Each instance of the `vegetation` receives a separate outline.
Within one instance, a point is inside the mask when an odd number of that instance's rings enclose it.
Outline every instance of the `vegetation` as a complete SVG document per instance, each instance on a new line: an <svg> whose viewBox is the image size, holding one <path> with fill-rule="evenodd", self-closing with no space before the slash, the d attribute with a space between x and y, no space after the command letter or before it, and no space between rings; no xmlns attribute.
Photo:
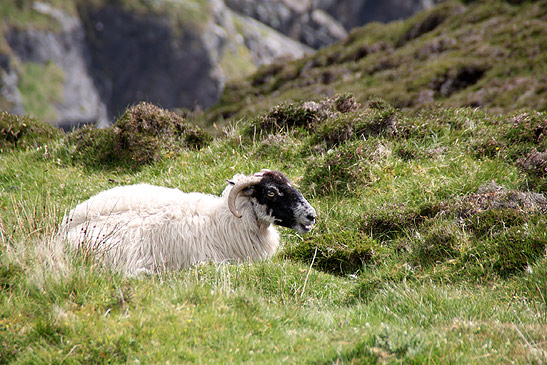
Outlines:
<svg viewBox="0 0 547 365"><path fill-rule="evenodd" d="M465 108L438 108L412 112L399 110L377 98L360 105L350 93L303 103L285 103L229 129L197 150L186 140L189 135L173 133L182 122L176 115L146 103L131 107L110 130L85 129L66 134L48 135L40 144L13 145L1 155L0 284L0 355L5 362L177 362L181 361L252 362L302 361L317 362L475 362L478 358L493 362L546 362L547 228L545 187L519 158L517 151L546 151L536 131L545 127L547 113L531 112L500 116ZM102 267L99 262L60 251L52 240L65 211L90 195L113 186L143 181L218 194L235 171L250 173L265 167L285 171L320 213L316 229L304 237L282 228L283 248L273 260L251 265L208 265L164 275L127 278ZM139 136L143 148L133 150L139 156L149 156L148 151L164 151L152 159L138 159L138 168L128 162L129 147L118 150L102 168L87 168L124 134ZM79 152L70 157L67 145ZM168 146L179 146L175 153L169 153ZM140 135L145 128L155 133ZM499 141L491 148L487 141Z"/></svg>
<svg viewBox="0 0 547 365"><path fill-rule="evenodd" d="M89 126L78 129L69 135L63 147L58 149L58 155L64 156L70 160L77 161L88 166L102 168L135 168L173 156L185 148L201 148L209 143L212 137L200 128L185 122L183 117L145 102L128 108L119 120L110 127L101 129Z"/></svg>
<svg viewBox="0 0 547 365"><path fill-rule="evenodd" d="M27 114L37 117L38 115L45 121L54 121L56 117L56 112L52 104L63 101L63 84L65 80L65 76L63 72L56 64L49 62L44 65L32 62L26 62L21 65L21 75L18 87L22 97L23 107Z"/></svg>
<svg viewBox="0 0 547 365"><path fill-rule="evenodd" d="M546 2L482 2L450 3L409 20L386 25L374 24L353 32L344 44L329 47L304 60L265 68L226 92L223 103L204 115L233 115L234 119L213 138L178 115L145 102L131 107L110 129L88 128L65 134L33 119L1 113L0 124L0 363L211 362L388 363L547 363L547 186L545 182L547 113L542 89L529 86L530 94L516 100L514 88L505 88L507 80L542 79L540 47L523 48L517 39L511 44L495 29L527 24L520 36L527 42L540 37L538 15ZM252 173L264 168L282 170L319 212L316 227L306 236L281 228L283 246L272 260L249 265L209 264L178 272L127 278L101 266L99 261L65 252L54 238L65 211L96 193L114 186L144 182L219 195L234 172ZM311 74L325 81L333 70L355 72L361 67L361 78L309 84ZM427 84L439 105L401 103L398 95L413 103ZM486 104L498 113L459 102L480 94L493 96ZM448 61L448 54L461 52L463 39L476 47L473 63L462 54ZM495 47L516 63L501 63L480 52ZM434 54L432 46L444 36L450 50ZM497 42L479 46L479 29ZM372 72L374 64L390 66ZM418 43L424 47L423 55L416 53ZM472 85L461 82L479 76Z"/></svg>
<svg viewBox="0 0 547 365"><path fill-rule="evenodd" d="M483 107L495 112L506 112L521 108L529 108L541 111L547 110L547 91L545 87L547 56L547 33L544 15L547 11L547 3L543 1L512 1L492 0L469 2L465 5L457 1L448 1L433 9L416 15L408 20L386 24L373 23L352 31L345 41L323 48L309 56L290 62L282 62L262 67L250 78L231 82L226 87L220 103L209 112L208 120L218 124L218 119L251 117L287 100L306 101L310 95L325 97L339 93L352 92L358 102L362 103L379 94L397 108L412 108L441 105L445 107Z"/></svg>
<svg viewBox="0 0 547 365"><path fill-rule="evenodd" d="M26 116L18 116L2 111L0 114L0 153L8 149L15 149L36 148L42 146L51 140L56 138L60 138L62 134L58 129L48 124Z"/></svg>

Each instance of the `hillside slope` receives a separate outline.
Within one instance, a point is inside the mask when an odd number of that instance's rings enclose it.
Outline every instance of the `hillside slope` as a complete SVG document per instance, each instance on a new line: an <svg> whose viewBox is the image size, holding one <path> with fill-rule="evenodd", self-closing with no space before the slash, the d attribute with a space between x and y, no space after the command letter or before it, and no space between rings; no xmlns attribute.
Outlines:
<svg viewBox="0 0 547 365"><path fill-rule="evenodd" d="M518 52L530 52L531 60L541 62L544 44L530 43L528 48L514 38L512 63L492 64L473 85L464 86L449 77L438 91L459 90L433 99L442 106L394 98L399 108L377 96L370 98L360 82L335 80L330 83L308 84L297 75L368 65L396 53L410 62L415 58L416 44L429 44L440 27L447 27L447 19L428 33L420 34L441 9L406 22L366 27L352 35L386 47L349 62L363 44L349 40L307 59L294 78L290 78L299 61L264 69L227 95L235 99L221 106L236 119L212 137L180 115L145 102L129 107L111 128L84 127L68 134L36 119L0 112L0 363L306 363L321 364L360 363L547 363L547 111L532 110L491 113L484 108L451 106L483 82L495 82L492 69L512 71L497 78L500 86L512 79L541 75L542 64L533 64ZM265 168L284 172L318 212L315 228L305 236L281 227L281 250L269 261L241 264L211 263L172 273L126 277L103 266L100 253L67 250L57 235L64 213L89 197L115 186L146 183L219 195L235 173L251 174ZM442 9L448 13L461 12L453 26L474 34L468 18L480 24L496 17L522 19L525 12L537 29L524 39L543 38L543 1L514 6L504 2L481 2L467 6L448 2ZM387 98L429 88L406 89L412 77L398 74L403 87L395 93L395 82L378 83L374 76L411 69L403 64L370 74L371 88ZM520 104L486 105L499 111L519 107L546 109L537 102L545 93L539 85L521 99L497 87L498 97L512 97ZM436 71L428 50L429 69L417 61L414 72ZM442 60L457 49L437 54ZM320 95L353 89L326 98Z"/></svg>
<svg viewBox="0 0 547 365"><path fill-rule="evenodd" d="M431 105L485 107L495 112L510 111L525 107L545 111L547 103L547 0L528 2L516 5L500 0L475 1L466 6L459 2L449 1L436 8L416 15L405 21L386 24L373 23L353 31L345 41L322 49L318 53L295 61L279 63L264 67L246 81L227 84L219 105L211 110L208 120L218 122L218 118L238 117L264 111L284 100L303 100L333 95L338 92L351 91L361 103L376 94L398 107L413 108Z"/></svg>

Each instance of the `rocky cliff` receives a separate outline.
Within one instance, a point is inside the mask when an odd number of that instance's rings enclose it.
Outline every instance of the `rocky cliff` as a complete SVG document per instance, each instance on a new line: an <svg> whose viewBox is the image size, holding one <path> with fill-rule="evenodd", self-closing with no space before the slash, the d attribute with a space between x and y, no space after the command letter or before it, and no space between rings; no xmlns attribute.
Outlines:
<svg viewBox="0 0 547 365"><path fill-rule="evenodd" d="M432 7L438 0L315 0L226 0L226 5L235 11L248 16L254 18L288 36L314 48L318 48L344 39L352 28L374 21L386 22L408 17L419 11Z"/></svg>

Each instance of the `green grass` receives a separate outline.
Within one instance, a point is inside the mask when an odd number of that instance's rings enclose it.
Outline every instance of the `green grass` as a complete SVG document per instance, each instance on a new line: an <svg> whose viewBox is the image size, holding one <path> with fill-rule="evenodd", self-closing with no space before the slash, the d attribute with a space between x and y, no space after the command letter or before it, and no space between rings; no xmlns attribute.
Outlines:
<svg viewBox="0 0 547 365"><path fill-rule="evenodd" d="M38 117L45 121L53 121L56 117L56 113L53 104L63 101L63 84L65 80L65 76L63 71L56 64L49 62L45 64L41 64L30 62L22 63L18 88L21 94L23 108L27 114Z"/></svg>
<svg viewBox="0 0 547 365"><path fill-rule="evenodd" d="M519 161L518 153L532 150L545 151L542 136L546 113L498 115L470 109L429 109L418 112L399 111L377 98L358 107L348 94L318 101L322 108L316 114L307 112L298 103L280 105L274 112L243 119L199 150L185 147L133 168L121 159L94 169L67 153L71 135L51 136L40 145L27 144L3 150L0 162L0 362L27 363L179 362L340 363L390 362L537 363L547 362L547 268L544 202L525 194L546 192L543 184L537 184L537 175ZM207 265L163 275L127 278L80 257L54 249L51 241L65 212L79 202L100 191L118 185L145 182L218 195L234 172L252 173L264 168L278 169L286 173L319 212L317 226L305 237L286 229L281 229L283 248L272 260L253 264L231 265ZM267 123L271 132L251 132L259 123ZM372 129L388 116L390 128Z"/></svg>
<svg viewBox="0 0 547 365"><path fill-rule="evenodd" d="M217 136L212 140L198 128L189 127L182 118L151 105L131 106L113 128L55 133L35 119L2 114L0 132L0 363L167 363L196 362L235 363L543 363L547 362L547 185L547 117L544 99L544 28L545 0L520 4L495 0L464 5L453 1L403 22L371 25L352 31L348 39L301 60L264 67L251 77L229 84L219 105L193 119L215 119ZM315 229L305 236L281 227L282 248L271 261L238 265L205 265L163 275L126 278L103 267L99 263L58 249L53 238L65 213L79 202L113 186L145 182L218 195L235 172L251 174L266 167L284 172L319 212ZM62 78L49 65L28 65L46 89L27 82L33 104L55 95L54 88ZM23 2L16 16L31 16L29 4ZM0 6L13 12L11 1ZM226 129L216 117L226 117Z"/></svg>

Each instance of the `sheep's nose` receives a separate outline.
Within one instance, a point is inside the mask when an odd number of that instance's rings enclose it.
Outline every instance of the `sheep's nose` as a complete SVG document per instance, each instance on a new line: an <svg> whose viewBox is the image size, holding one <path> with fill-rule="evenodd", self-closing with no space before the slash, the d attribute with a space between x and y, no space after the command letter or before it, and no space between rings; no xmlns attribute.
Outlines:
<svg viewBox="0 0 547 365"><path fill-rule="evenodd" d="M316 218L314 214L312 214L314 215L310 214L306 216L306 220L307 218L312 224L315 223L315 218Z"/></svg>

